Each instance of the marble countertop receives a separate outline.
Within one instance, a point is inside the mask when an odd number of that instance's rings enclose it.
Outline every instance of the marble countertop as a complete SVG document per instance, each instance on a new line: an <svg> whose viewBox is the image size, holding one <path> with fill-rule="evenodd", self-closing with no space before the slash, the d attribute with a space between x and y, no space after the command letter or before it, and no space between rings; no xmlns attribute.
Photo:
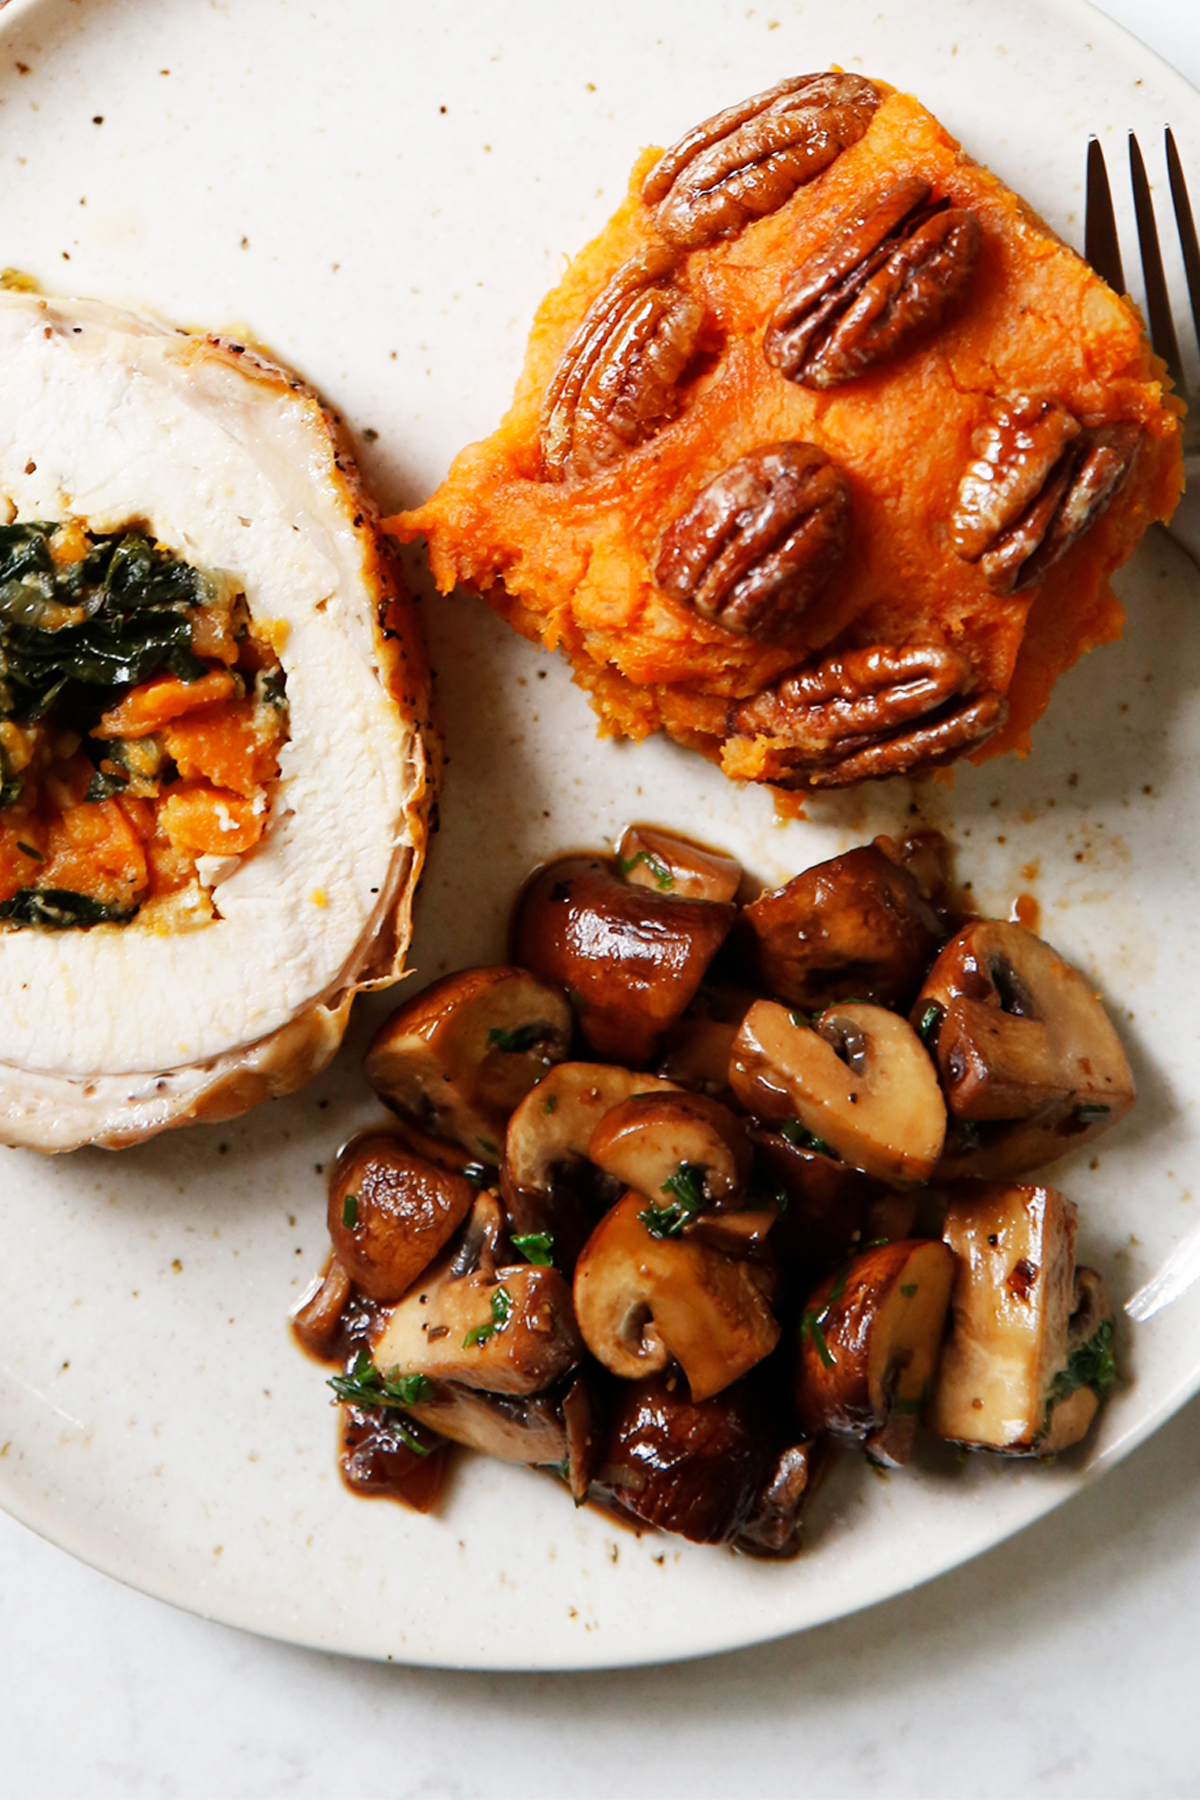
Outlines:
<svg viewBox="0 0 1200 1800"><path fill-rule="evenodd" d="M0 1514L0 1796L389 1796L393 1800L649 1794L688 1797L814 1792L853 1796L1200 1796L1200 1633L1200 1399L1195 1400L1125 1464L1069 1505L979 1560L916 1592L796 1638L703 1662L592 1675L530 1676L459 1674L361 1664L268 1642L174 1611L85 1568ZM1107 0L1103 7L1200 85L1200 11L1193 0Z"/></svg>

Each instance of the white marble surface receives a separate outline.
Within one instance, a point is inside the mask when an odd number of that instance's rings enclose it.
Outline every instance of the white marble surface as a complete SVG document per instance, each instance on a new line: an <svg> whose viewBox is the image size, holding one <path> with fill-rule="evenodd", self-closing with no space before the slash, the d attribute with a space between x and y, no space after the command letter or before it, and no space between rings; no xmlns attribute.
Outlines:
<svg viewBox="0 0 1200 1800"><path fill-rule="evenodd" d="M796 1639L698 1664L588 1676L511 1677L450 1674L361 1665L268 1643L175 1612L80 1566L0 1514L0 1796L420 1796L424 1800L555 1796L817 1794L892 1796L1200 1796L1200 1648L1200 1401L1195 1401L1131 1460L1069 1506L984 1558L919 1592ZM1194 0L1107 0L1106 9L1200 84L1200 16Z"/></svg>

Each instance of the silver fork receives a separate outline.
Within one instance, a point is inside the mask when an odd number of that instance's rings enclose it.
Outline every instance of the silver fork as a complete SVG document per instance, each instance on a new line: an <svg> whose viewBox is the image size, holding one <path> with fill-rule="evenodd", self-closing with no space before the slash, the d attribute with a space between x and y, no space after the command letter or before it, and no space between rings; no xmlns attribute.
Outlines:
<svg viewBox="0 0 1200 1800"><path fill-rule="evenodd" d="M1188 408L1183 430L1183 450L1187 489L1169 529L1200 567L1200 409L1187 385L1161 254L1149 181L1136 135L1129 133L1130 172L1151 342L1157 354L1164 360L1178 393ZM1086 260L1118 294L1126 290L1110 186L1102 146L1095 136L1088 145L1085 250ZM1181 247L1193 328L1200 343L1200 247L1178 150L1170 127L1165 130L1166 161L1174 214Z"/></svg>

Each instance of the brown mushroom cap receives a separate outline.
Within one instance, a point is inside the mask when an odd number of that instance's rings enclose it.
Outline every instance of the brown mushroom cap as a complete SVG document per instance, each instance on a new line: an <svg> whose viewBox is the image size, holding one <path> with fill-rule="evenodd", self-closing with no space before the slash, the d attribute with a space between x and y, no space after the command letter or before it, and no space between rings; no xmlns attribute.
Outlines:
<svg viewBox="0 0 1200 1800"><path fill-rule="evenodd" d="M946 1112L933 1064L911 1026L897 1014L867 1003L845 1003L827 1008L813 1026L775 1002L761 1001L750 1009L736 1035L729 1076L736 1098L754 1115L771 1121L794 1119L851 1165L884 1180L926 1180L932 1172L944 1142Z"/></svg>
<svg viewBox="0 0 1200 1800"><path fill-rule="evenodd" d="M912 1189L897 1190L832 1157L759 1126L750 1131L764 1190L782 1190L787 1201L770 1241L789 1275L817 1274L851 1253L855 1246L881 1239L896 1240L910 1236L916 1212L916 1198Z"/></svg>
<svg viewBox="0 0 1200 1800"><path fill-rule="evenodd" d="M766 1296L772 1284L771 1273L753 1262L731 1258L693 1238L652 1236L639 1217L647 1205L642 1195L631 1191L606 1215L589 1238L576 1267L574 1285L576 1316L587 1348L612 1373L629 1380L664 1371L672 1358L682 1366L694 1399L701 1400L721 1391L767 1356L777 1343L780 1331Z"/></svg>
<svg viewBox="0 0 1200 1800"><path fill-rule="evenodd" d="M563 990L539 981L523 967L488 967L461 971L435 982L399 1007L376 1033L363 1063L367 1080L385 1102L424 1131L458 1142L474 1156L497 1163L509 1113L549 1068L567 1055L573 1028L573 1015Z"/></svg>
<svg viewBox="0 0 1200 1800"><path fill-rule="evenodd" d="M931 1041L952 1120L968 1122L951 1131L940 1173L1002 1179L1033 1170L1094 1138L1117 1122L1135 1102L1136 1090L1120 1041L1100 1002L1083 976L1042 940L1014 923L977 921L960 931L938 955L913 1009L913 1018Z"/></svg>
<svg viewBox="0 0 1200 1800"><path fill-rule="evenodd" d="M742 919L753 930L762 979L770 994L795 1006L814 1010L837 1000L863 998L906 1007L917 990L942 937L938 921L913 875L874 845L860 847L803 872L777 891L766 893L743 910Z"/></svg>
<svg viewBox="0 0 1200 1800"><path fill-rule="evenodd" d="M751 1167L751 1147L742 1121L720 1102L702 1095L681 1093L651 1094L626 1100L609 1111L592 1132L588 1150L590 1161L659 1207L670 1204L673 1188L683 1174L706 1205L735 1204L745 1190Z"/></svg>
<svg viewBox="0 0 1200 1800"><path fill-rule="evenodd" d="M899 1467L907 1458L936 1368L955 1269L954 1255L937 1240L909 1240L873 1247L825 1279L810 1298L801 1319L795 1395L798 1417L811 1434L827 1430L864 1439L875 1459Z"/></svg>
<svg viewBox="0 0 1200 1800"><path fill-rule="evenodd" d="M634 1066L649 1061L663 1033L681 1017L736 917L734 905L683 899L637 887L621 880L607 861L594 856L574 856L550 864L531 880L519 903L514 926L514 953L544 981L560 984L574 996L583 1036L594 1051Z"/></svg>
<svg viewBox="0 0 1200 1800"><path fill-rule="evenodd" d="M770 1461L769 1441L761 1403L745 1381L701 1402L691 1398L679 1377L663 1376L619 1386L597 1476L598 1493L647 1524L678 1533L698 1543L719 1543L734 1540L752 1513Z"/></svg>
<svg viewBox="0 0 1200 1800"><path fill-rule="evenodd" d="M418 1157L394 1134L377 1130L357 1138L342 1152L329 1176L328 1225L336 1259L368 1298L392 1302L404 1295L465 1219L477 1195L473 1184Z"/></svg>
<svg viewBox="0 0 1200 1800"><path fill-rule="evenodd" d="M627 883L682 898L720 902L734 901L742 879L742 867L733 857L705 848L675 833L657 827L633 825L626 828L616 848L617 866Z"/></svg>
<svg viewBox="0 0 1200 1800"><path fill-rule="evenodd" d="M551 1267L528 1264L497 1266L503 1219L495 1196L479 1194L462 1238L451 1245L390 1313L372 1349L375 1366L390 1377L417 1374L501 1394L527 1395L548 1387L581 1359L583 1347L573 1312L570 1289L560 1273Z"/></svg>

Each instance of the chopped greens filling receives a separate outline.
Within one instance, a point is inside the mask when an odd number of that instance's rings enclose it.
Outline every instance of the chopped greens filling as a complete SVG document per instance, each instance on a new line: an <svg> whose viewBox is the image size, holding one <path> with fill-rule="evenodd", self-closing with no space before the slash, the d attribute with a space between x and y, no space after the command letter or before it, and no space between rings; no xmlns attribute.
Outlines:
<svg viewBox="0 0 1200 1800"><path fill-rule="evenodd" d="M432 1385L424 1374L400 1375L395 1367L386 1375L376 1368L367 1352L359 1351L348 1373L330 1378L328 1384L342 1402L365 1408L403 1409L428 1401L432 1396ZM423 1444L401 1428L405 1442L419 1454L427 1454L431 1446Z"/></svg>
<svg viewBox="0 0 1200 1800"><path fill-rule="evenodd" d="M136 683L165 668L183 681L198 679L206 670L191 648L193 615L209 596L205 576L134 531L93 538L79 561L56 563L49 544L59 525L40 522L0 526L0 717L28 723L41 718L68 682L105 687Z"/></svg>
<svg viewBox="0 0 1200 1800"><path fill-rule="evenodd" d="M0 922L23 926L42 926L52 929L87 928L104 923L125 923L132 917L136 909L103 902L90 896L61 889L41 889L23 888L0 904Z"/></svg>

